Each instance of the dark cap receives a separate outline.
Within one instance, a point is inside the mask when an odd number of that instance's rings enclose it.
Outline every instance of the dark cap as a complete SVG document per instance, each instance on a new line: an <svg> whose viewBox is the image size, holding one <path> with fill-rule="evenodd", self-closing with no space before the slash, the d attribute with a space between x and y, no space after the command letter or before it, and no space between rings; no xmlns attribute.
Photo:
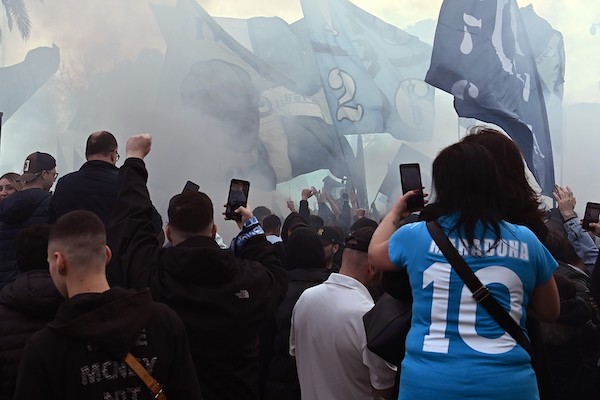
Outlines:
<svg viewBox="0 0 600 400"><path fill-rule="evenodd" d="M367 227L369 226L374 228L375 230L378 226L378 224L375 220L365 217L361 218L360 218L353 223L350 227L350 232L359 229L363 227Z"/></svg>
<svg viewBox="0 0 600 400"><path fill-rule="evenodd" d="M346 249L351 249L363 252L368 252L368 248L375 229L375 228L369 226L363 227L353 231L345 238L344 244Z"/></svg>
<svg viewBox="0 0 600 400"><path fill-rule="evenodd" d="M23 173L21 176L21 181L26 182L30 181L34 179L41 173L45 170L46 171L50 171L56 167L56 161L54 157L47 153L40 152L36 152L29 155L26 159L24 163L23 169Z"/></svg>
<svg viewBox="0 0 600 400"><path fill-rule="evenodd" d="M323 226L316 231L323 245L330 244L340 244L342 241L342 233L336 227L328 226Z"/></svg>

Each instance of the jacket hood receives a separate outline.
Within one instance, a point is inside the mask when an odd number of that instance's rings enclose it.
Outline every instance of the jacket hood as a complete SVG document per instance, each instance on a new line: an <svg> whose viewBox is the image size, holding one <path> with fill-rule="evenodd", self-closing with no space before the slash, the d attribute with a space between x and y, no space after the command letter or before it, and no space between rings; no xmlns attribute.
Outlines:
<svg viewBox="0 0 600 400"><path fill-rule="evenodd" d="M293 229L297 227L308 227L308 225L304 218L297 212L291 212L286 218L282 224L281 235L283 242L287 242L288 236L288 230Z"/></svg>
<svg viewBox="0 0 600 400"><path fill-rule="evenodd" d="M217 243L210 237L198 236L188 239L171 248L166 248L162 255L162 260L166 263L166 268L171 276L181 281L200 282L204 285L210 285L228 282L235 278L237 271L237 263L233 252L228 249L221 249ZM200 266L198 260L203 260ZM164 275L161 279L167 279Z"/></svg>
<svg viewBox="0 0 600 400"><path fill-rule="evenodd" d="M143 328L147 325L152 313L153 303L148 289L138 292L115 287L103 293L87 293L77 295L65 301L59 309L54 321L48 324L49 328L65 336L83 341L87 344L100 348L116 359L122 359L134 345Z"/></svg>
<svg viewBox="0 0 600 400"><path fill-rule="evenodd" d="M29 316L51 319L54 317L59 307L65 300L56 288L48 271L42 270L36 270L23 273L4 286L0 292L0 304Z"/></svg>
<svg viewBox="0 0 600 400"><path fill-rule="evenodd" d="M325 255L323 246L321 240L316 232L310 228L304 227L300 227L293 231L289 237L285 245L284 265L288 271L299 268L321 268L325 269Z"/></svg>
<svg viewBox="0 0 600 400"><path fill-rule="evenodd" d="M13 194L4 199L0 204L0 221L11 224L22 222L28 219L45 199L51 196L51 193L45 190L37 188L33 188L20 191Z"/></svg>

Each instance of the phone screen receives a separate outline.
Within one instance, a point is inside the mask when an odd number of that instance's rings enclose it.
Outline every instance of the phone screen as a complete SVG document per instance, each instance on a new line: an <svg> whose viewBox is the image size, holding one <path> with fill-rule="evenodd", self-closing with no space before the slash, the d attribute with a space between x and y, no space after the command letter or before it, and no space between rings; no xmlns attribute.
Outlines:
<svg viewBox="0 0 600 400"><path fill-rule="evenodd" d="M195 192L199 191L200 187L195 183L191 181L188 180L185 185L182 192L186 192L190 191Z"/></svg>
<svg viewBox="0 0 600 400"><path fill-rule="evenodd" d="M248 196L250 183L247 181L236 179L232 179L230 183L228 198L226 207L225 218L233 220L241 220L241 214L235 212L235 210L241 206L246 207L247 203Z"/></svg>
<svg viewBox="0 0 600 400"><path fill-rule="evenodd" d="M582 224L582 228L586 230L591 230L589 225L592 221L595 223L599 221L600 213L600 204L596 203L588 202L586 207Z"/></svg>
<svg viewBox="0 0 600 400"><path fill-rule="evenodd" d="M409 211L414 211L421 210L424 206L424 199L422 191L422 183L419 164L415 163L409 164L400 164L400 173L402 189L403 194L409 191L417 189L421 190L421 193L410 198L407 205Z"/></svg>

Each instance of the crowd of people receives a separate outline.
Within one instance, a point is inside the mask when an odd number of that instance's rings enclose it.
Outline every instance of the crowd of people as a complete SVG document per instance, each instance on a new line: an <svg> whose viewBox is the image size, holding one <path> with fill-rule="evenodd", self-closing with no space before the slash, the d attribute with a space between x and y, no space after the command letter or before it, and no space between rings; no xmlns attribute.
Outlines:
<svg viewBox="0 0 600 400"><path fill-rule="evenodd" d="M275 215L266 206L236 208L239 233L227 246L218 235L213 202L204 192L185 191L170 198L165 224L153 204L147 187L148 173L144 160L151 150L152 136L143 133L128 138L122 167L116 138L106 130L90 134L86 144L86 161L79 170L58 178L56 160L49 153L35 152L26 158L22 173L5 173L0 182L0 399L171 399L246 400L417 399L596 399L600 391L600 314L595 299L600 297L600 271L595 237L600 235L600 222L585 231L575 210L576 198L569 187L555 186L555 209L548 210L528 182L520 150L506 135L487 127L474 127L462 140L442 150L433 162L432 185L435 194L420 211L408 211L407 202L413 196L429 196L416 189L400 196L385 213L359 207L353 189L334 193L313 187L301 190L299 203L288 201L289 215ZM412 303L412 318L403 361L394 365L371 349L363 318L384 295ZM483 293L472 293L431 234L432 225L438 226L483 286ZM479 302L492 296L527 339L526 345ZM316 198L317 208L309 208L311 198Z"/></svg>

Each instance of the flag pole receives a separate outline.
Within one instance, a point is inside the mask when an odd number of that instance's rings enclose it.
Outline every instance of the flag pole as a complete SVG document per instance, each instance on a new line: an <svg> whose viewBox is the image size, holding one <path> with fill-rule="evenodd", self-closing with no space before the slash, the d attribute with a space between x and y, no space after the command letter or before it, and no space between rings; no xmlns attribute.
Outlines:
<svg viewBox="0 0 600 400"><path fill-rule="evenodd" d="M0 150L1 148L1 136L3 120L3 112L0 112Z"/></svg>
<svg viewBox="0 0 600 400"><path fill-rule="evenodd" d="M357 143L357 155L356 157L357 161L356 165L359 170L357 175L357 182L352 182L357 186L358 204L359 208L366 204L366 209L368 209L368 196L366 182L366 168L364 158L364 150L362 136L361 134L358 134Z"/></svg>

